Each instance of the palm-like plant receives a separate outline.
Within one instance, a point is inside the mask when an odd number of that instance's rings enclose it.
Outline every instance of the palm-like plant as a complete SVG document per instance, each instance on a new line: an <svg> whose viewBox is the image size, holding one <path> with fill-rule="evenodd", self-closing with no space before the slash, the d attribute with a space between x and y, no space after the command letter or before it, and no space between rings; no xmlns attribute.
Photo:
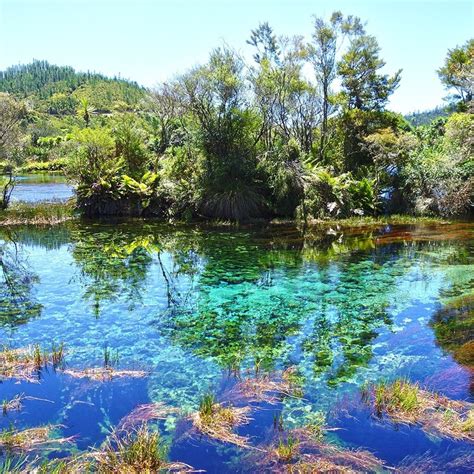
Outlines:
<svg viewBox="0 0 474 474"><path fill-rule="evenodd" d="M90 123L91 117L91 116L95 111L95 109L91 106L89 102L85 97L80 100L80 104L77 113L77 115L85 121L86 127L88 127Z"/></svg>

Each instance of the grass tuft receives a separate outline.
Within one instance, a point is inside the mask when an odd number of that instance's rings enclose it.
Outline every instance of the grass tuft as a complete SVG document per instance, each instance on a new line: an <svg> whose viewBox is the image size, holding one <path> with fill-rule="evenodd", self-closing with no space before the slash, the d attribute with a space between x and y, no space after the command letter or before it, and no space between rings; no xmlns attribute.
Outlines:
<svg viewBox="0 0 474 474"><path fill-rule="evenodd" d="M157 432L149 430L147 425L143 424L137 429L127 432L122 436L114 434L106 441L101 449L92 452L91 456L94 460L93 464L94 472L106 474L119 473L128 473L132 474L162 472L189 472L193 469L186 464L169 462L167 457L168 450Z"/></svg>
<svg viewBox="0 0 474 474"><path fill-rule="evenodd" d="M426 432L430 434L455 439L474 441L474 405L468 402L452 400L441 395L420 388L418 384L413 384L405 380L399 379L389 384L381 383L363 388L362 398L365 403L372 407L378 417L385 415L395 423L414 424L418 425Z"/></svg>
<svg viewBox="0 0 474 474"><path fill-rule="evenodd" d="M51 436L57 426L47 425L47 426L31 428L23 430L17 430L11 427L0 432L0 450L9 452L20 451L32 451L52 447L70 442L73 438L56 438Z"/></svg>
<svg viewBox="0 0 474 474"><path fill-rule="evenodd" d="M250 407L241 407L225 406L215 401L213 394L205 394L201 400L199 410L190 416L195 428L200 432L205 434L211 438L243 447L248 447L248 438L237 435L233 430L237 427L246 424L251 420L248 416L250 411Z"/></svg>
<svg viewBox="0 0 474 474"><path fill-rule="evenodd" d="M50 366L56 369L64 364L64 346L62 343L56 347L53 343L52 351L42 350L38 344L25 348L12 349L4 345L0 350L0 379L11 378L19 379L33 382L37 381L39 371Z"/></svg>

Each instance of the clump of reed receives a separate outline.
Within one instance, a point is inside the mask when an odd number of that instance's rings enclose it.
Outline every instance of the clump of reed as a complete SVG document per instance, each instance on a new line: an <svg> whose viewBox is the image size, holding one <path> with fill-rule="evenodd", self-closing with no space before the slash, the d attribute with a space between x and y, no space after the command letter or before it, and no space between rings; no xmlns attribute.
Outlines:
<svg viewBox="0 0 474 474"><path fill-rule="evenodd" d="M186 464L169 462L167 448L161 439L158 432L151 431L146 424L142 424L139 428L126 432L120 436L116 433L111 435L100 449L93 451L90 455L92 462L93 472L107 474L118 473L137 474L147 472L151 473L156 472L191 472L192 468Z"/></svg>
<svg viewBox="0 0 474 474"><path fill-rule="evenodd" d="M299 452L299 443L297 439L290 435L286 439L280 438L277 445L275 446L274 451L279 461L286 463L293 461Z"/></svg>
<svg viewBox="0 0 474 474"><path fill-rule="evenodd" d="M398 379L391 383L379 383L364 388L362 392L362 398L365 403L372 407L378 417L385 415L391 420L396 423L419 425L425 432L444 437L474 441L474 405L468 402L452 400L444 396L423 389L417 384L402 379Z"/></svg>
<svg viewBox="0 0 474 474"><path fill-rule="evenodd" d="M70 442L72 438L51 437L51 436L58 426L50 425L45 426L30 428L22 430L16 430L15 428L11 427L0 432L0 451L5 451L9 452L16 451L30 451L52 447Z"/></svg>
<svg viewBox="0 0 474 474"><path fill-rule="evenodd" d="M213 394L207 394L202 397L200 403L199 410L191 415L191 419L195 428L200 432L214 439L244 447L248 447L248 439L235 433L234 429L239 426L249 423L250 419L248 415L250 411L250 407L243 407L225 406L217 402Z"/></svg>
<svg viewBox="0 0 474 474"><path fill-rule="evenodd" d="M245 377L237 383L233 389L233 395L246 399L251 402L263 402L273 404L279 403L283 397L295 397L300 398L302 394L300 379L294 367L290 367L284 371L265 374L258 373L253 377Z"/></svg>
<svg viewBox="0 0 474 474"><path fill-rule="evenodd" d="M3 378L13 378L31 381L36 381L40 370L49 366L55 369L63 366L65 353L64 348L64 344L54 345L53 343L51 351L42 350L39 344L34 345L26 348L20 348L14 349L4 346L0 349L0 380Z"/></svg>
<svg viewBox="0 0 474 474"><path fill-rule="evenodd" d="M323 440L315 434L311 427L305 427L290 430L283 434L279 434L268 446L264 453L257 454L255 463L263 468L272 472L287 472L302 473L325 472L373 472L381 469L384 463L368 451L345 449Z"/></svg>
<svg viewBox="0 0 474 474"><path fill-rule="evenodd" d="M118 351L113 352L107 345L104 346L103 357L103 367L106 368L111 369L109 368L117 367L119 362L119 355Z"/></svg>

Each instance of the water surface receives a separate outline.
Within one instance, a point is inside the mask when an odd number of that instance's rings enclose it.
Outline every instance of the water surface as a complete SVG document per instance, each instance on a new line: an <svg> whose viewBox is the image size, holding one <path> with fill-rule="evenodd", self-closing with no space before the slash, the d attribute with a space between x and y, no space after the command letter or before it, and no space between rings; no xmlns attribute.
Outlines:
<svg viewBox="0 0 474 474"><path fill-rule="evenodd" d="M39 173L35 174L22 175L17 177L18 181L12 193L12 201L20 201L32 203L37 202L65 201L73 196L73 188L66 180L64 176L57 174L52 174Z"/></svg>
<svg viewBox="0 0 474 474"><path fill-rule="evenodd" d="M19 428L51 423L62 425L63 436L75 436L75 448L81 450L102 443L110 430L138 404L159 401L188 412L196 410L202 395L212 390L223 401L239 374L254 370L270 372L295 366L304 397L283 399L278 405L260 407L252 414L253 422L239 430L256 446L266 443L274 429L274 418L281 415L285 428L304 426L316 417L325 416L329 426L339 428L329 436L339 446L368 449L390 466L397 466L407 456L457 456L471 448L464 442L433 438L416 427L396 426L376 420L360 403L360 388L366 383L405 377L455 399L474 401L473 359L462 348L473 339L472 306L456 311L456 301L471 301L474 284L474 224L462 223L439 226L378 226L364 229L314 228L304 231L286 225L233 229L190 226L174 227L137 221L108 223L70 223L52 228L28 227L2 231L1 251L3 276L0 293L0 342L16 347L39 343L45 347L63 341L67 344L67 366L80 368L101 365L105 345L118 354L120 368L145 369L149 375L142 379L122 379L104 383L75 379L50 371L41 374L41 384L5 380L0 386L0 400L22 393L51 401L26 400L24 410L0 418L0 429L12 423ZM211 473L256 471L243 449L186 435L188 424L174 414L158 425L171 448L170 457ZM460 466L457 472L469 472L468 466Z"/></svg>

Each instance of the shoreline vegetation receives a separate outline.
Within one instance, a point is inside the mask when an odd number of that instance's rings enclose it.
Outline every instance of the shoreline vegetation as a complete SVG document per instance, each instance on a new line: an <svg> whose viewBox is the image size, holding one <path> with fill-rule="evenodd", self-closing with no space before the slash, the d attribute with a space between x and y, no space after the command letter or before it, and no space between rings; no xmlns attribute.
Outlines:
<svg viewBox="0 0 474 474"><path fill-rule="evenodd" d="M158 217L171 222L204 219L212 221L297 220L303 222L401 214L447 218L472 215L474 194L474 108L472 84L474 38L458 46L446 44L447 56L436 73L449 94L447 106L417 120L413 115L405 117L388 109L390 98L402 80L402 70L386 75L379 45L360 18L337 11L327 18L312 17L312 33L308 38L279 36L268 23L262 23L250 32L246 42L253 49L253 57L245 58L226 45L211 51L208 61L153 89L146 89L135 83L36 60L30 64L14 66L0 72L0 159L3 175L0 184L0 207L7 210L17 174L23 172L62 172L75 187L77 212L88 218L109 217ZM57 222L69 218L57 208L51 215L39 207L37 223ZM34 218L19 213L7 223L26 222Z"/></svg>
<svg viewBox="0 0 474 474"><path fill-rule="evenodd" d="M321 226L359 227L389 225L414 225L418 224L435 225L449 224L458 221L469 220L469 217L448 219L435 216L419 216L395 214L394 215L372 216L362 216L334 219L329 218L323 219L308 219L305 224L296 219L266 218L255 218L240 222L236 221L200 218L196 217L190 220L165 220L159 217L126 218L108 217L102 217L100 221L132 220L142 222L152 222L174 224L197 224L214 227L222 227L248 225L283 225L290 224L294 225ZM66 202L41 202L35 203L17 202L10 205L8 209L0 210L0 227L6 227L26 225L38 225L49 226L61 224L70 221L81 221L83 218L77 208L73 199Z"/></svg>

